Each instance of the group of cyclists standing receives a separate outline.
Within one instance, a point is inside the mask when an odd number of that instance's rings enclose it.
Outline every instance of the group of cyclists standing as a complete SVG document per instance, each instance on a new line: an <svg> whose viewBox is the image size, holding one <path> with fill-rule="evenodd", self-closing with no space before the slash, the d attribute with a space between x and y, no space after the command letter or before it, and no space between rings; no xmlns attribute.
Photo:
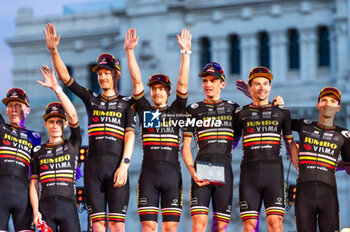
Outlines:
<svg viewBox="0 0 350 232"><path fill-rule="evenodd" d="M128 170L133 152L137 112L139 119L143 157L137 192L138 211L143 231L158 231L157 217L160 211L162 216L162 231L176 231L181 217L183 204L182 181L179 154L181 153L192 178L190 202L192 221L192 231L206 231L210 201L213 209L213 231L226 231L231 216L233 193L232 151L237 145L241 136L243 152L239 186L239 204L244 232L259 230L259 217L262 201L264 203L269 231L283 231L283 218L285 210L285 189L281 153L282 137L292 161L298 172L295 212L297 231L316 231L317 223L321 231L339 231L339 212L335 176L335 169L345 169L350 174L350 132L333 124L335 114L340 110L341 93L337 88L327 87L321 90L316 105L319 112L319 122L312 122L306 119L292 119L289 110L283 106L283 99L278 96L270 102L269 98L273 76L268 68L260 66L252 69L247 82L237 81L237 87L252 99L252 103L241 107L234 100L221 100L221 92L227 83L224 71L218 63L210 62L204 66L200 75L205 99L187 106L188 88L192 36L186 28L177 36L181 57L177 84L174 90L169 77L159 73L151 76L147 84L150 89L150 101L146 98L141 73L134 51L139 39L134 28L130 28L125 34L124 46L133 88L133 98L119 95L117 86L121 73L120 63L110 54L104 53L97 57L97 63L91 70L96 73L102 93L97 94L81 86L70 75L58 52L59 38L53 25L49 23L44 31L47 47L50 53L54 68L43 65L40 70L45 82L38 81L42 86L50 89L57 95L59 102L48 103L43 118L50 140L42 145L39 133L25 129L24 122L30 111L29 99L21 88L11 88L2 102L7 106L8 124L0 114L0 122L2 139L0 147L0 183L3 187L0 191L0 231L6 231L10 215L12 215L16 231L33 231L32 222L39 227L44 220L53 231L81 231L75 198L75 182L77 177L78 153L81 142L80 126L75 108L58 83L54 73L55 70L59 80L84 102L88 119L88 154L84 168L84 183L89 217L94 231L125 231L125 220L129 199L129 185ZM204 166L206 171L215 166L218 175L224 176L224 183L203 177L197 170L198 165ZM152 119L161 117L159 128L148 127L145 122L150 119L147 114L152 114ZM300 142L299 149L293 138L292 130L299 132ZM72 132L68 139L63 139L63 129L68 126ZM193 137L197 148L197 153L194 160L191 147ZM172 92L176 90L176 98L171 104L167 101ZM179 120L197 122L192 124L174 123ZM219 122L208 125L205 120ZM343 161L337 161L340 154ZM29 173L31 177L30 185L28 179Z"/></svg>

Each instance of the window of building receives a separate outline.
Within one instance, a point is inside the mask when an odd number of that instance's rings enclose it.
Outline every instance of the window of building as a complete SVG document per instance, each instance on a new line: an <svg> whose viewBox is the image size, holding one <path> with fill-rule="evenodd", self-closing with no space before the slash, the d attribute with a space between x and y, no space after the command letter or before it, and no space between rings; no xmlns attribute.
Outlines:
<svg viewBox="0 0 350 232"><path fill-rule="evenodd" d="M209 38L208 38L205 37L200 39L200 71L201 71L205 64L211 61L211 44Z"/></svg>
<svg viewBox="0 0 350 232"><path fill-rule="evenodd" d="M260 31L258 39L259 37L259 65L269 68L270 68L270 60L269 43L269 37L267 33L265 32L261 32Z"/></svg>
<svg viewBox="0 0 350 232"><path fill-rule="evenodd" d="M327 27L323 26L322 26L318 28L318 65L321 67L326 67L330 66L330 45L329 30Z"/></svg>
<svg viewBox="0 0 350 232"><path fill-rule="evenodd" d="M239 74L240 72L240 41L238 36L236 35L231 35L229 39L230 45L230 58L229 56L230 62L230 73L235 74Z"/></svg>
<svg viewBox="0 0 350 232"><path fill-rule="evenodd" d="M288 38L289 42L288 47L289 67L289 69L299 69L300 67L300 62L299 43L299 34L296 29L290 29L288 32Z"/></svg>

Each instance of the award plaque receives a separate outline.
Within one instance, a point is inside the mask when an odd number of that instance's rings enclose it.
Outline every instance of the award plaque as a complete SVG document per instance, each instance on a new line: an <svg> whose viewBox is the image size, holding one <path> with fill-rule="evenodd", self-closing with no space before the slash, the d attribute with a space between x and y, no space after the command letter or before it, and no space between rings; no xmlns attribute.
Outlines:
<svg viewBox="0 0 350 232"><path fill-rule="evenodd" d="M208 181L211 183L209 184L224 185L225 183L225 169L224 165L210 162L197 162L196 165L196 170L198 177L200 181Z"/></svg>

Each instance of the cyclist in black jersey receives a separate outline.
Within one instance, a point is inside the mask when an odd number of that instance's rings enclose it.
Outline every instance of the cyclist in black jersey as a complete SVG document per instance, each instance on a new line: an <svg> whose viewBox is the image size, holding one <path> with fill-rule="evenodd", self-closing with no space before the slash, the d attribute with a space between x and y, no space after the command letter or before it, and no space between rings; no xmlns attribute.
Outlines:
<svg viewBox="0 0 350 232"><path fill-rule="evenodd" d="M181 129L179 125L175 126L170 124L164 125L163 121L167 123L177 121L182 118L177 115L185 113L187 98L187 91L190 61L191 35L188 30L183 30L180 36L176 35L181 49L181 61L177 86L177 94L176 99L169 107L166 103L171 92L171 84L168 76L161 74L152 75L147 85L150 86L152 105L145 97L141 74L134 52L134 49L137 45L139 39L134 28L130 28L125 36L125 48L130 72L133 84L133 90L135 101L135 108L138 113L140 120L141 139L144 153L141 172L138 185L138 211L142 226L142 231L157 231L157 220L159 209L159 202L161 202L161 211L163 220L162 225L162 231L176 231L180 218L182 210L182 181L179 160L179 150L181 138ZM146 123L145 113L159 113L161 124L158 128L148 127Z"/></svg>
<svg viewBox="0 0 350 232"><path fill-rule="evenodd" d="M203 89L206 97L204 101L191 104L186 110L193 125L188 124L184 129L183 159L192 177L191 194L192 231L205 231L207 224L210 199L212 199L213 211L213 231L225 231L229 222L232 206L233 184L233 176L231 164L231 152L239 137L233 129L233 114L238 105L231 101L220 100L221 91L225 86L225 76L220 64L212 62L205 65L199 76L202 77ZM195 163L204 162L210 165L215 165L224 167L223 175L225 176L225 183L221 185L217 185L201 178L197 175ZM196 158L196 162L193 161L191 149L191 140L194 135L198 151Z"/></svg>
<svg viewBox="0 0 350 232"><path fill-rule="evenodd" d="M24 125L25 120L30 111L29 101L25 91L19 88L13 88L7 91L7 96L2 101L6 106L6 114L8 115L9 123L5 122L4 118L0 114L0 187L0 231L7 231L10 216L12 215L14 227L15 231L34 231L32 224L32 210L29 198L29 169L34 147L41 144L40 134L26 129Z"/></svg>
<svg viewBox="0 0 350 232"><path fill-rule="evenodd" d="M55 29L52 24L47 24L45 34L48 48L55 68L61 81L75 93L84 102L88 116L88 127L89 145L88 154L84 169L84 182L87 193L87 201L90 219L92 223L94 231L105 231L109 225L111 231L125 231L125 217L128 205L129 195L128 168L134 145L135 112L130 108L129 97L121 97L117 91L117 82L120 77L120 66L118 61L110 54L101 54L98 58L97 65L93 67L92 71L97 73L99 84L102 90L102 94L98 95L89 90L85 89L70 77L66 67L60 57L57 48L60 37L57 37ZM106 212L106 203L108 203L109 215ZM106 223L108 218L109 224Z"/></svg>
<svg viewBox="0 0 350 232"><path fill-rule="evenodd" d="M339 208L335 172L339 155L342 157L342 162L349 166L350 164L350 131L334 125L333 123L335 115L340 109L341 94L339 90L333 87L326 87L321 90L316 106L319 111L319 118L318 122L312 122L306 119L292 120L292 129L299 133L300 146L298 155L292 157L293 163L298 170L297 186L295 203L296 225L298 232L316 232L317 228L317 224L320 231L339 231Z"/></svg>
<svg viewBox="0 0 350 232"><path fill-rule="evenodd" d="M34 217L34 225L40 226L43 219L53 231L66 231L77 232L81 231L75 194L75 187L76 171L78 164L78 154L81 143L81 139L79 123L76 111L74 106L58 84L54 75L54 71L43 65L40 71L44 77L45 82L37 81L43 86L52 89L56 94L60 102L53 102L47 105L45 114L43 117L45 121L45 126L48 130L49 138L48 142L34 148L34 153L31 165L31 175L30 196ZM63 139L63 131L68 123L71 130L71 135L69 139ZM40 198L39 202L39 183L41 183Z"/></svg>
<svg viewBox="0 0 350 232"><path fill-rule="evenodd" d="M243 142L243 159L241 165L240 184L239 188L241 217L243 222L243 231L258 231L259 216L262 200L264 202L268 226L269 231L283 231L283 225L282 223L285 210L285 198L283 168L281 156L281 151L282 137L284 138L287 150L296 154L297 150L292 136L289 110L283 107L277 107L269 103L268 99L271 88L271 81L273 77L269 70L264 67L257 67L251 70L249 77L249 91L254 103L238 108L235 113L235 129L242 132Z"/></svg>

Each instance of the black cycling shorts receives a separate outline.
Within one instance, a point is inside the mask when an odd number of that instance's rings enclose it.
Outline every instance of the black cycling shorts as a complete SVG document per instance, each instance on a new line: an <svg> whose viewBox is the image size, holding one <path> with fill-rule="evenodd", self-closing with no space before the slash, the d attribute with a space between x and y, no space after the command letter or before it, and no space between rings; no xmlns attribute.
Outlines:
<svg viewBox="0 0 350 232"><path fill-rule="evenodd" d="M297 184L295 204L296 227L298 232L303 232L316 231L317 227L317 219L320 232L321 231L339 231L339 207L336 187L331 186L320 182L305 182Z"/></svg>
<svg viewBox="0 0 350 232"><path fill-rule="evenodd" d="M161 209L163 222L172 221L179 222L182 210L183 197L182 192L182 181L180 169L179 165L153 163L155 164L151 164L143 165L138 184L138 192L137 196L138 202L138 212L141 221L157 221L159 209L159 200L161 197Z"/></svg>
<svg viewBox="0 0 350 232"><path fill-rule="evenodd" d="M283 217L285 212L285 191L283 169L283 165L279 162L270 163L260 162L253 162L241 165L241 168L239 190L239 196L241 217L242 221L252 219L258 220L262 203L264 201L266 216L275 215Z"/></svg>
<svg viewBox="0 0 350 232"><path fill-rule="evenodd" d="M126 184L119 188L115 188L113 183L114 175L120 163L120 158L110 155L99 155L87 159L84 169L84 183L86 190L86 195L89 215L92 223L99 221L107 221L107 217L106 202L108 205L109 213L108 217L109 221L120 222L124 223L129 200L129 177Z"/></svg>
<svg viewBox="0 0 350 232"><path fill-rule="evenodd" d="M79 232L81 231L79 218L77 208L76 202L69 200L56 199L53 197L49 197L45 199L39 201L39 210L42 214L42 218L53 231L54 232L58 231L71 232Z"/></svg>
<svg viewBox="0 0 350 232"><path fill-rule="evenodd" d="M225 168L225 185L215 185L211 184L206 186L199 187L192 178L191 191L191 203L190 201L191 209L191 217L199 214L204 214L208 215L210 199L212 198L213 214L213 220L221 221L229 224L232 207L233 193L233 174L231 164L230 162L225 162L224 166ZM210 160L205 160L210 162Z"/></svg>
<svg viewBox="0 0 350 232"><path fill-rule="evenodd" d="M12 215L15 231L19 231L24 230L34 231L33 223L32 210L29 198L29 191L28 186L22 181L16 178L8 177L1 177L0 180L0 230L7 231L10 215Z"/></svg>

